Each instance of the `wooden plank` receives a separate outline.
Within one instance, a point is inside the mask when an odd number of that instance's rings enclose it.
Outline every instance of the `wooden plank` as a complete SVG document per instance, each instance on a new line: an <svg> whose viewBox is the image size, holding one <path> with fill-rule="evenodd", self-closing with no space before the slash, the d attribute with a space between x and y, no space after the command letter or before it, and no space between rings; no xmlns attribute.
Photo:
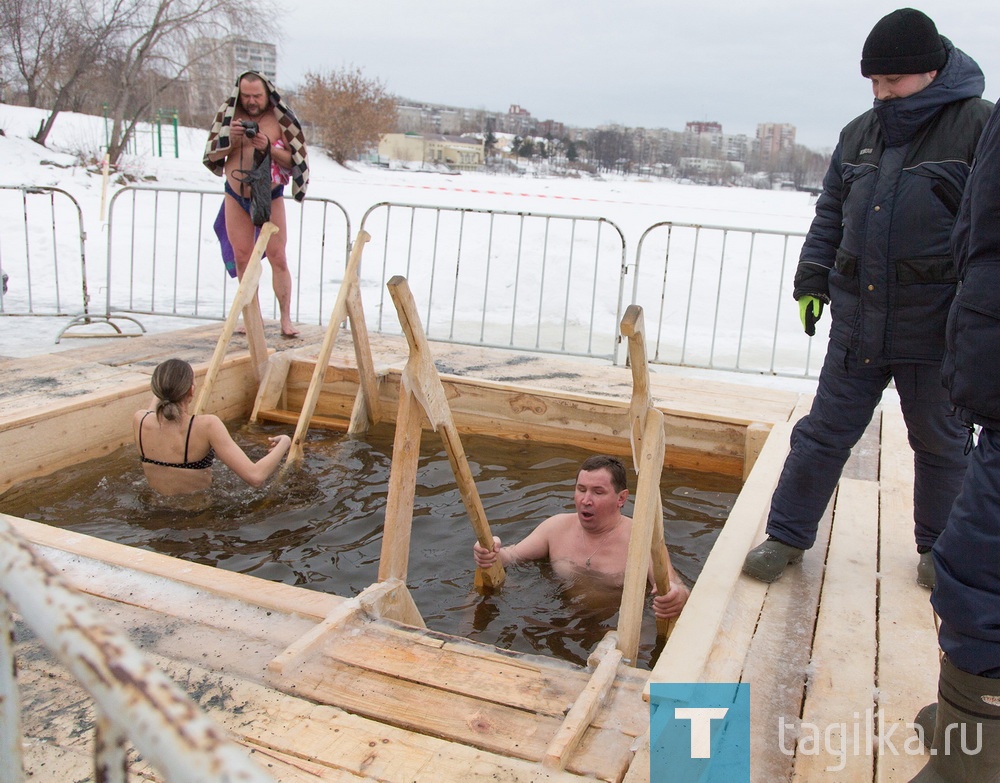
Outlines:
<svg viewBox="0 0 1000 783"><path fill-rule="evenodd" d="M644 601L647 587L654 527L659 523L662 531L662 507L659 487L664 451L663 418L659 411L650 408L645 414L643 432L639 441L641 460L637 467L639 471L633 522L628 547L618 625L619 647L626 661L633 665L637 659ZM662 581L666 565L661 562L661 571L658 575ZM662 543L662 533L656 536Z"/></svg>
<svg viewBox="0 0 1000 783"><path fill-rule="evenodd" d="M870 783L874 770L873 754L864 745L871 729L874 706L876 654L876 594L878 519L878 486L876 482L842 479L839 486L811 663L811 673L804 704L793 781L827 781L832 767L839 783ZM859 747L854 747L855 737L860 737ZM808 736L816 740L807 746Z"/></svg>
<svg viewBox="0 0 1000 783"><path fill-rule="evenodd" d="M562 678L564 668L557 664L546 666L544 662L522 666L505 656L487 655L466 656L463 644L456 643L450 646L426 644L411 634L398 634L385 630L380 623L352 622L340 633L325 638L319 655L299 663L303 667L320 668L322 658L359 670L358 677L364 677L364 670L392 678L401 684L414 683L440 691L561 718L587 683L586 675ZM300 679L293 665L282 673L284 679L269 677L269 681L285 689L284 682L293 683Z"/></svg>
<svg viewBox="0 0 1000 783"><path fill-rule="evenodd" d="M296 424L300 415L294 411L275 409L262 409L257 412L257 420L269 421L279 423ZM323 416L314 415L311 420L311 426L333 431L348 432L348 421L341 419L336 419Z"/></svg>
<svg viewBox="0 0 1000 783"><path fill-rule="evenodd" d="M787 453L791 423L781 423L774 426L755 467L737 499L685 607L650 676L650 682L700 682L731 596L741 575L742 563L760 527ZM649 699L648 683L643 696Z"/></svg>
<svg viewBox="0 0 1000 783"><path fill-rule="evenodd" d="M207 590L218 595L246 601L251 596L256 605L287 613L295 613L321 621L344 599L340 597L174 558L143 549L139 549L4 514L0 514L16 531L30 542L168 579Z"/></svg>
<svg viewBox="0 0 1000 783"><path fill-rule="evenodd" d="M800 716L806 685L809 678L816 618L826 566L826 556L833 517L833 501L820 520L815 546L805 554L801 564L788 568L779 581L769 585L742 575L741 584L750 593L757 593L763 588L766 592L766 598L756 624L751 645L746 646L746 657L741 679L751 684L751 707L754 718L751 736L751 761L754 780L790 780L795 757L782 753L781 724L796 722ZM786 738L783 746L790 749L792 742Z"/></svg>
<svg viewBox="0 0 1000 783"><path fill-rule="evenodd" d="M350 632L361 639L333 638L331 649L323 652L346 663L403 679L410 679L445 691L450 690L537 712L551 711L554 716L562 715L590 680L587 671L561 660L517 653L431 630L401 626L392 621L364 624L364 635L356 631L363 626L353 626ZM635 713L634 707L640 700L647 672L621 666L606 706L594 717L594 725L600 728L613 727L637 737L645 728L646 715Z"/></svg>
<svg viewBox="0 0 1000 783"><path fill-rule="evenodd" d="M467 781L471 783L494 783L498 780L528 783L583 783L576 775L548 771L535 764L375 722L367 718L270 690L244 680L190 666L175 666L170 673L185 690L194 693L203 709L232 734L260 752L270 749L290 758L305 760L331 771L346 771L366 779L395 783L440 783L444 781ZM239 704L239 712L231 708Z"/></svg>
<svg viewBox="0 0 1000 783"><path fill-rule="evenodd" d="M623 658L621 651L615 646L617 643L612 634L609 643L601 652L600 659L587 685L574 702L544 754L542 764L547 769L565 769L569 758L581 741L584 733L592 723L599 709L613 686L617 672Z"/></svg>
<svg viewBox="0 0 1000 783"><path fill-rule="evenodd" d="M879 652L878 665L878 702L886 732L897 749L913 736L909 726L920 708L936 699L939 656L932 608L928 600L930 593L915 583L916 555L913 540L913 462L899 403L884 400L882 418L880 496L879 598L878 617ZM876 783L903 783L913 778L926 761L925 755L885 752L876 758Z"/></svg>
<svg viewBox="0 0 1000 783"><path fill-rule="evenodd" d="M297 672L293 680L273 684L291 693L361 715L385 724L460 743L491 752L539 762L562 721L554 716L540 715L458 694L343 665L325 657L308 661ZM607 780L619 780L630 762L632 737L616 729L589 729L578 749L566 766L569 771L592 775ZM642 701L637 698L632 710L642 710Z"/></svg>

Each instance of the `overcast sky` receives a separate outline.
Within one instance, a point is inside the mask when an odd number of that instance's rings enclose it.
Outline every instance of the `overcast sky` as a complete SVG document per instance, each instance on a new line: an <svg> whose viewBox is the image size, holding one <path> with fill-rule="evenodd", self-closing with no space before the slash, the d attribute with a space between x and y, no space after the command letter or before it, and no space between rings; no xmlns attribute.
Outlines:
<svg viewBox="0 0 1000 783"><path fill-rule="evenodd" d="M860 76L859 61L863 42L878 19L901 5L880 0L825 2L796 0L532 0L528 2L448 0L285 0L284 38L279 47L277 87L298 85L306 72L356 66L396 95L416 100L497 111L518 103L539 119L553 119L572 126L592 127L613 122L630 127L683 129L687 121L718 121L726 133L755 134L758 122L783 122L797 126L797 141L815 149L832 149L842 125L871 106L870 85ZM986 99L1000 98L1000 5L994 0L927 0L916 6L933 18L941 33L979 62L986 76Z"/></svg>

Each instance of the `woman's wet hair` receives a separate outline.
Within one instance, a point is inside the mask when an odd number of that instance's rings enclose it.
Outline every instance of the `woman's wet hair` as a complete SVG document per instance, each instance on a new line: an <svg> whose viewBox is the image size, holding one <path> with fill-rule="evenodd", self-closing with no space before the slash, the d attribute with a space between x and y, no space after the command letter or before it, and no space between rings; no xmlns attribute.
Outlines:
<svg viewBox="0 0 1000 783"><path fill-rule="evenodd" d="M189 363L181 359L173 358L163 362L156 367L152 375L151 386L152 392L157 397L156 414L158 419L177 420L181 414L181 403L191 389L194 379L193 369Z"/></svg>
<svg viewBox="0 0 1000 783"><path fill-rule="evenodd" d="M608 470L612 480L612 485L616 492L620 492L627 489L627 475L625 467L621 460L616 457L607 455L593 455L585 460L582 464L579 470L590 472L602 469Z"/></svg>

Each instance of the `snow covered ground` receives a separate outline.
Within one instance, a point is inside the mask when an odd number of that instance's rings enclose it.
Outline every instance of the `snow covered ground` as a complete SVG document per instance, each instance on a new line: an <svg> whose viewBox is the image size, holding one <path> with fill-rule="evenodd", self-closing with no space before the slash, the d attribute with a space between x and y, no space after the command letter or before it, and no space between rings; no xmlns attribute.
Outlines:
<svg viewBox="0 0 1000 783"><path fill-rule="evenodd" d="M668 181L603 177L572 179L535 176L516 177L393 170L357 164L343 168L317 150L311 150L310 197L331 199L344 207L355 233L370 206L384 202L533 214L604 218L619 228L626 239L629 262L645 228L664 221L762 231L805 232L812 217L814 198L804 193L686 185ZM99 310L103 302L109 228L106 214L102 220L102 182L98 157L106 133L103 118L67 113L58 118L46 150L27 139L44 115L43 111L0 105L0 187L46 186L64 189L80 204L86 237L87 274L91 298ZM796 260L774 255L767 269L739 265L714 273L719 277L748 278L747 286L766 285L767 292L750 294L769 303L758 314L726 299L712 275L699 282L690 277L671 284L672 290L689 288L697 306L682 312L659 311L659 292L667 276L659 269L651 270L638 286L647 315L647 334L661 327L723 330L722 342L735 343L740 322L749 320L748 332L759 326L765 335L774 330L775 308L781 302L779 334L793 341L797 352L805 345L795 307L787 292L793 267L779 268ZM221 201L221 181L200 164L206 130L180 128L175 158L173 127L162 127L163 158L155 155L156 133L144 128L138 136L136 154L129 157L122 169L143 185L219 193L204 201L214 210ZM0 355L20 356L75 347L79 341L52 342L67 318L0 316ZM19 191L0 191L0 265L5 265L2 236L25 231ZM482 318L483 297L448 295L460 321ZM140 319L150 332L190 326L193 321L143 315ZM600 318L614 319L617 292L598 291L608 299L597 303ZM460 250L465 267L491 257L489 252ZM381 285L366 249L366 279L374 289ZM115 208L114 229L116 240L121 236L125 210ZM205 257L212 256L215 237L199 235ZM18 279L12 279L8 305L25 292ZM211 287L227 286L224 274L212 267ZM652 257L663 255L664 232ZM671 253L676 255L683 239L677 233ZM142 207L137 221L155 219ZM528 262L520 275L534 273L536 265ZM122 186L113 179L108 199ZM730 248L747 237L729 236ZM573 271L568 279L574 286L581 273ZM542 319L560 320L557 312L542 315ZM624 301L629 301L633 282L629 279ZM266 270L261 291L270 288ZM592 242L580 235L569 243ZM75 237L62 237L72 250ZM35 282L39 296L47 282ZM123 254L115 248L115 265ZM588 259L589 245L579 256ZM545 300L560 297L543 293ZM610 288L597 281L597 289Z"/></svg>

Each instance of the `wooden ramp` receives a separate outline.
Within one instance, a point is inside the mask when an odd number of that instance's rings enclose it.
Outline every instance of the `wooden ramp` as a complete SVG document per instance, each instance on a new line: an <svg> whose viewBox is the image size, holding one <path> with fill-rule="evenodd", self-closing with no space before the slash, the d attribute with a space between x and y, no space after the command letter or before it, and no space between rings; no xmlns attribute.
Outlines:
<svg viewBox="0 0 1000 783"><path fill-rule="evenodd" d="M910 724L919 708L935 699L938 667L937 642L928 591L915 584L917 557L913 540L912 503L912 456L898 403L887 398L861 443L857 446L820 527L817 543L800 565L789 567L781 579L769 586L738 573L747 550L763 540L769 498L787 452L788 427L776 427L734 509L726 528L704 568L697 588L660 658L674 665L656 667L650 681L750 682L752 710L751 743L752 781L906 783L927 762Z"/></svg>

